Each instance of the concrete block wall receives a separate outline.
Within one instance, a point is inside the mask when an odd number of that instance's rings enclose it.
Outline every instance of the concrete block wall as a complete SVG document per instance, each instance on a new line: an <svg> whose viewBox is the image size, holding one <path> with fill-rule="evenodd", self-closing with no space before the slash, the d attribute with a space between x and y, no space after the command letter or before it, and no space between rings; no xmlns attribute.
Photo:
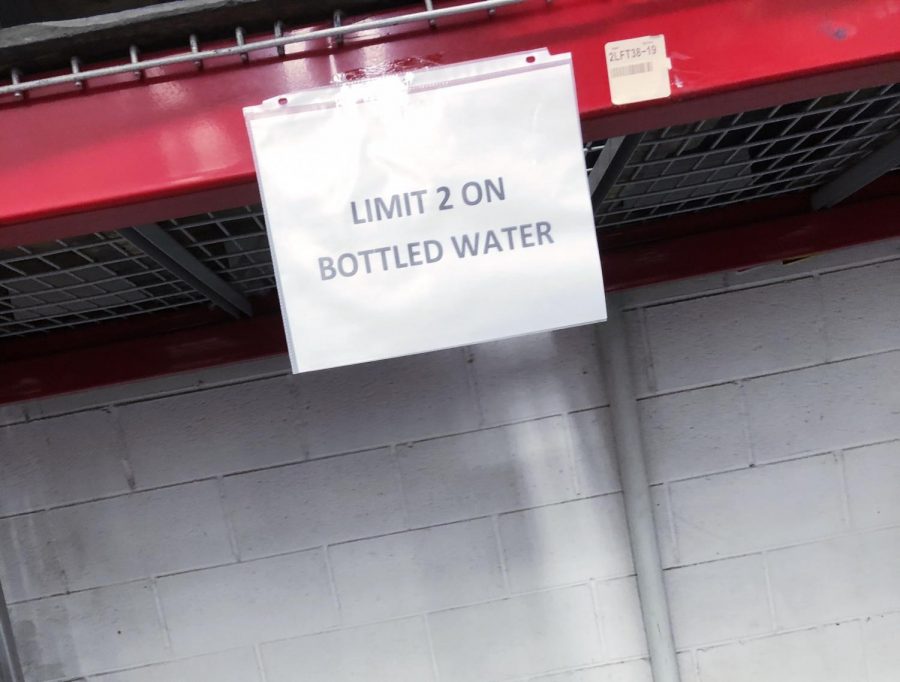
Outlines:
<svg viewBox="0 0 900 682"><path fill-rule="evenodd" d="M583 328L290 378L279 365L265 365L251 381L234 368L6 408L0 414L0 569L29 682L200 682L408 681L413 682L650 682L604 388L592 329ZM637 290L624 296L661 544L683 679L691 682L889 682L900 668L900 382L900 240L803 261Z"/></svg>

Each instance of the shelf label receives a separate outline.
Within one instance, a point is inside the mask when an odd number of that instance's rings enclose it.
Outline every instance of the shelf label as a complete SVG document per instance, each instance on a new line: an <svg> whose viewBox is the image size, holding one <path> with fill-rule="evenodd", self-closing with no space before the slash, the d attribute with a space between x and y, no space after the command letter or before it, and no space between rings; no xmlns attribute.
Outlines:
<svg viewBox="0 0 900 682"><path fill-rule="evenodd" d="M671 93L669 73L671 65L666 53L665 38L662 34L606 43L605 51L612 103L617 105L621 105L669 97Z"/></svg>

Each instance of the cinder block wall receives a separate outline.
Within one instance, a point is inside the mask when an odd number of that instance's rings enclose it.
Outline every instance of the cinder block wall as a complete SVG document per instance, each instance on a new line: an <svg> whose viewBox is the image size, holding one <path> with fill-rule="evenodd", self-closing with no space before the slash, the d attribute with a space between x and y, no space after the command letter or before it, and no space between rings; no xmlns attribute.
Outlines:
<svg viewBox="0 0 900 682"><path fill-rule="evenodd" d="M3 409L0 444L0 570L30 682L81 679L102 682L298 682L310 681L473 682L528 680L547 682L649 682L602 375L591 328L584 328L293 378L282 375L235 383L225 370ZM788 267L780 265L630 292L625 302L677 643L685 682L896 682L900 663L900 241L828 255Z"/></svg>

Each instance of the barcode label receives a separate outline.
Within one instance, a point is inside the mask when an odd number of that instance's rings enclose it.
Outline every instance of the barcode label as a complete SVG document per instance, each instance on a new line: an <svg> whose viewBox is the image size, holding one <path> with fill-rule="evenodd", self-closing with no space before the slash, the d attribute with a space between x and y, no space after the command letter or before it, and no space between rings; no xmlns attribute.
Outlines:
<svg viewBox="0 0 900 682"><path fill-rule="evenodd" d="M671 97L670 71L671 65L667 53L664 35L650 35L607 43L604 47L611 102L616 105L623 105L662 98Z"/></svg>
<svg viewBox="0 0 900 682"><path fill-rule="evenodd" d="M639 62L641 63L628 64L609 68L609 78L616 78L651 72L653 69L653 62Z"/></svg>

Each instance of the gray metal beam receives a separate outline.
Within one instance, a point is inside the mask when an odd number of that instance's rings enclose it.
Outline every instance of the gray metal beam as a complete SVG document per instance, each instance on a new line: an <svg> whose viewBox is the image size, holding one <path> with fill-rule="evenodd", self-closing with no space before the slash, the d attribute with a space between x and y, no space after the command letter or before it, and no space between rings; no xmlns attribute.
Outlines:
<svg viewBox="0 0 900 682"><path fill-rule="evenodd" d="M643 134L633 134L625 136L611 138L607 140L588 175L590 191L595 212L617 180L642 138Z"/></svg>
<svg viewBox="0 0 900 682"><path fill-rule="evenodd" d="M0 682L24 682L24 677L16 647L8 611L1 584L0 587Z"/></svg>
<svg viewBox="0 0 900 682"><path fill-rule="evenodd" d="M239 292L196 258L158 225L152 224L121 229L119 232L126 240L149 256L161 266L204 295L211 301L235 317L252 315L252 307L249 301Z"/></svg>
<svg viewBox="0 0 900 682"><path fill-rule="evenodd" d="M811 198L812 209L817 210L832 207L888 172L896 168L900 162L900 135L886 145L877 150L816 191Z"/></svg>

